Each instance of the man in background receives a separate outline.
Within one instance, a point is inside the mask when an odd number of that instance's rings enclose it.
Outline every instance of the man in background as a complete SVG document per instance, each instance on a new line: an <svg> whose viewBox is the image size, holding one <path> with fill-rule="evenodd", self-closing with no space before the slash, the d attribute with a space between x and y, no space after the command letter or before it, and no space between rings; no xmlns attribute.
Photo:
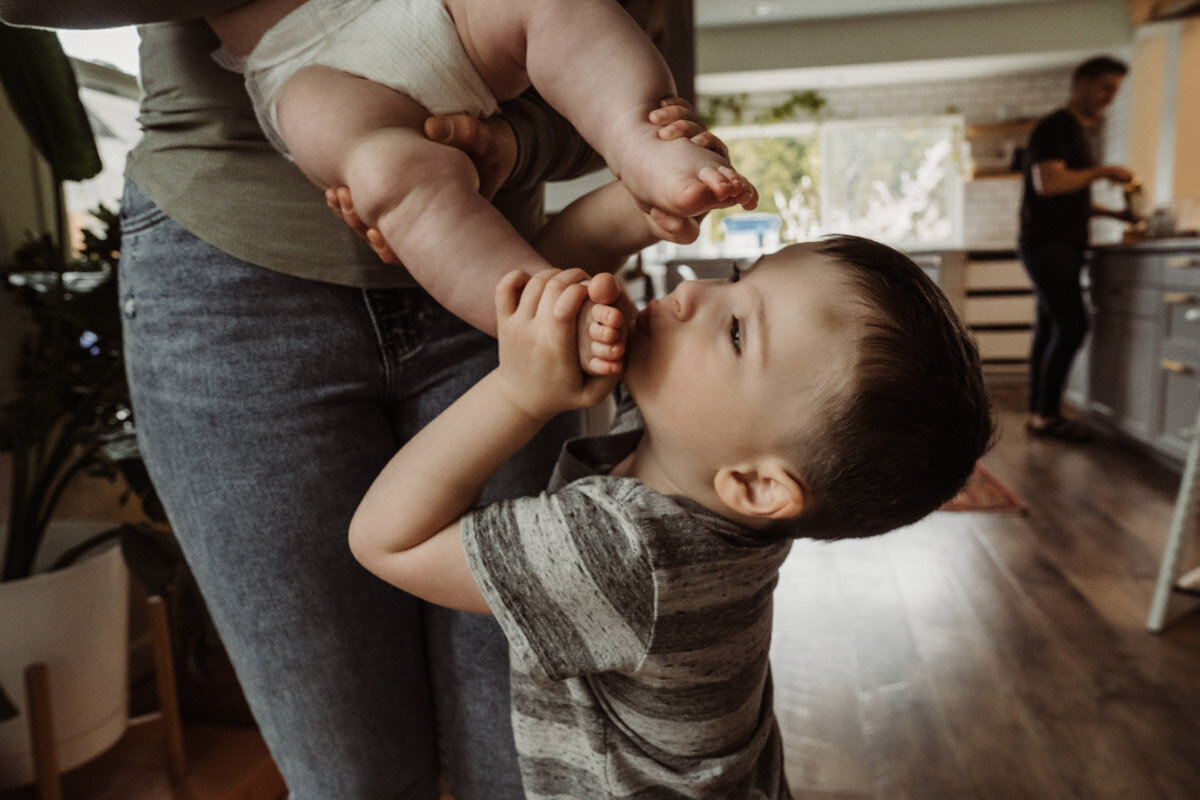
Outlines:
<svg viewBox="0 0 1200 800"><path fill-rule="evenodd" d="M1085 442L1091 435L1086 427L1061 415L1061 398L1072 362L1089 328L1080 285L1080 274L1088 238L1090 216L1103 215L1126 219L1125 212L1093 206L1090 189L1093 182L1103 179L1124 184L1134 177L1127 167L1099 163L1088 134L1102 122L1105 109L1113 102L1127 72L1127 65L1113 58L1101 55L1084 62L1074 70L1069 102L1040 121L1032 132L1024 160L1024 182L1018 252L1035 289L1036 319L1030 357L1029 416L1025 427L1030 435Z"/></svg>

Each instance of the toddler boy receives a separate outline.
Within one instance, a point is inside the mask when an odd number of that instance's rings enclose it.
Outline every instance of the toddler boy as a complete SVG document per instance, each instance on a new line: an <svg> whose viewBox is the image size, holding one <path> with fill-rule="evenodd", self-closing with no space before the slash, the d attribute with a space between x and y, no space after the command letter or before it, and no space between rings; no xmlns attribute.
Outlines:
<svg viewBox="0 0 1200 800"><path fill-rule="evenodd" d="M428 115L464 112L484 118L532 84L602 156L646 216L646 226L657 236L676 240L693 229L682 221L721 206L757 204L755 190L734 171L723 154L685 139L661 140L649 117L661 101L677 93L665 62L629 15L614 0L504 0L255 0L206 19L223 44L219 61L246 74L247 88L267 137L322 188L347 186L365 226L376 228L416 281L446 308L477 327L494 333L494 313L489 292L477 292L480 279L489 287L513 268L533 273L549 265L480 194L478 176L465 154L425 139L421 128Z"/></svg>
<svg viewBox="0 0 1200 800"><path fill-rule="evenodd" d="M496 290L501 365L401 449L367 493L352 522L349 543L358 560L384 579L433 603L496 615L509 640L512 664L513 725L529 798L788 798L768 667L773 589L792 538L834 539L871 536L913 522L954 496L990 442L992 423L977 352L943 295L909 258L873 241L843 236L784 248L725 280L686 282L636 315L626 342L620 341L632 310L609 274L584 283L580 270L511 273ZM549 492L472 509L487 477L557 411L593 405L605 396L616 378L583 374L577 356L576 314L590 300L594 351L600 359L625 357L623 383L641 416L635 428L566 444Z"/></svg>

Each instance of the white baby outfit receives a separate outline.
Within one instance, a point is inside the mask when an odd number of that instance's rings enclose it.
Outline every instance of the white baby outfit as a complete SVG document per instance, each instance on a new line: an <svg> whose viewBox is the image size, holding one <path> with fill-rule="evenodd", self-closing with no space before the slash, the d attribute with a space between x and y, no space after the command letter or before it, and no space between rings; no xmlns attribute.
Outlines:
<svg viewBox="0 0 1200 800"><path fill-rule="evenodd" d="M278 131L276 100L284 82L303 66L324 65L386 85L413 98L433 114L466 113L483 118L495 113L498 102L465 53L452 19L441 0L308 0L269 29L249 56L240 60L222 48L213 53L220 66L245 74L245 84L266 137L282 154L288 151Z"/></svg>

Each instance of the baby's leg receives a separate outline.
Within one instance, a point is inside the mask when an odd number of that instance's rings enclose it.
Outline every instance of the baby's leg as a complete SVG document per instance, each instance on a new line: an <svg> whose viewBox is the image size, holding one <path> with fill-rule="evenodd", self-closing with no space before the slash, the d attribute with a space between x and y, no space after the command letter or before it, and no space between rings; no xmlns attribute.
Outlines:
<svg viewBox="0 0 1200 800"><path fill-rule="evenodd" d="M686 140L662 141L649 117L661 99L676 94L674 82L660 54L628 14L611 0L580 0L570 3L528 3L525 64L530 80L543 96L569 119L606 160L612 170L646 209L653 207L678 216L692 217L718 207L740 204L753 207L755 197L748 183L733 169L725 156Z"/></svg>
<svg viewBox="0 0 1200 800"><path fill-rule="evenodd" d="M348 186L364 224L377 228L408 271L444 307L480 329L495 334L494 285L513 268L535 273L549 265L478 192L478 176L468 157L459 150L428 141L420 130L428 111L412 99L383 85L326 67L314 66L299 70L282 88L276 105L280 132L298 165L320 188Z"/></svg>

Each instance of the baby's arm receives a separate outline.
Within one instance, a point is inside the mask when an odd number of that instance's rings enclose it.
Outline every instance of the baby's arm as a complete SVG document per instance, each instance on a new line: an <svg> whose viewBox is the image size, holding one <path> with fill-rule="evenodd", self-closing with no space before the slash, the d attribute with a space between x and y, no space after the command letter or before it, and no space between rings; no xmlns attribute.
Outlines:
<svg viewBox="0 0 1200 800"><path fill-rule="evenodd" d="M484 485L506 460L529 441L547 421L561 411L594 406L610 392L616 379L592 377L580 372L576 350L576 319L588 293L582 270L547 270L533 277L515 271L504 278L496 288L495 299L499 328L500 365L403 446L373 483L353 517L349 533L350 549L361 563L383 579L423 599L452 608L487 613L488 608L467 566L459 525L460 518L476 504Z"/></svg>

